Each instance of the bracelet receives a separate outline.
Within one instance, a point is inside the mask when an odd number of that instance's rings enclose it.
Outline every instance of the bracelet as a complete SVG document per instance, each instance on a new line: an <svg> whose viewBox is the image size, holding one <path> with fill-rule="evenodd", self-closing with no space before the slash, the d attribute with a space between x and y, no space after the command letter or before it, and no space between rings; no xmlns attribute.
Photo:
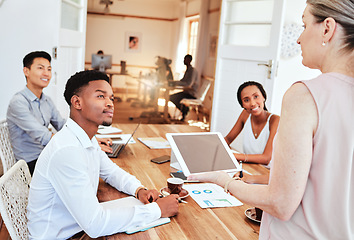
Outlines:
<svg viewBox="0 0 354 240"><path fill-rule="evenodd" d="M244 153L245 158L243 162L247 162L247 155Z"/></svg>
<svg viewBox="0 0 354 240"><path fill-rule="evenodd" d="M228 187L228 186L232 181L237 180L241 180L241 178L239 177L235 177L227 181L224 187L224 190L227 194L229 192Z"/></svg>
<svg viewBox="0 0 354 240"><path fill-rule="evenodd" d="M140 188L139 186L135 192L135 198L139 199L138 198L138 193L141 189L148 190L146 187L142 186L140 186Z"/></svg>

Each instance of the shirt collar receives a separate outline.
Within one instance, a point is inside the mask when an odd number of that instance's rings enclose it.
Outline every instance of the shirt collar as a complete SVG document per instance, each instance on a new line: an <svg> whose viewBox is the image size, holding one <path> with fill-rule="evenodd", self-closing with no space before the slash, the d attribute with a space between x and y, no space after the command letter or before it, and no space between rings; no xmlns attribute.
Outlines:
<svg viewBox="0 0 354 240"><path fill-rule="evenodd" d="M87 134L86 133L75 121L70 118L69 117L66 123L66 127L71 130L80 142L83 147L86 148L94 147L95 148L100 148L98 144L97 139L94 137L90 140Z"/></svg>
<svg viewBox="0 0 354 240"><path fill-rule="evenodd" d="M47 100L47 99L46 95L42 92L41 98L40 99L26 86L24 90L23 89L23 93L30 101L34 101L38 99L39 101L43 101Z"/></svg>

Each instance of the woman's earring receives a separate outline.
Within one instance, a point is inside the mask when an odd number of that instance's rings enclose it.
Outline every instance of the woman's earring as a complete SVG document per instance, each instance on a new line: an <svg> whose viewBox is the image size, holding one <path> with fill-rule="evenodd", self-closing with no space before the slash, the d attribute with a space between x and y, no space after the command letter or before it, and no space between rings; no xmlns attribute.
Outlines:
<svg viewBox="0 0 354 240"><path fill-rule="evenodd" d="M326 46L326 43L324 42L323 41L322 46Z"/></svg>

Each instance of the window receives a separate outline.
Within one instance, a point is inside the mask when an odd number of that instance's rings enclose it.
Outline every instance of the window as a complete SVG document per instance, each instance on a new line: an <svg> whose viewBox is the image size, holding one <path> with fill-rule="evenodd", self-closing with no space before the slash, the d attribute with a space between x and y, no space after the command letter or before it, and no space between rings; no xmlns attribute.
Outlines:
<svg viewBox="0 0 354 240"><path fill-rule="evenodd" d="M198 18L195 18L189 21L189 31L188 48L188 54L192 55L193 57L193 59L196 55L196 51L198 34L199 16Z"/></svg>
<svg viewBox="0 0 354 240"><path fill-rule="evenodd" d="M78 31L82 31L80 24L81 15L84 7L84 4L82 0L62 0L61 9L61 28L69 29L71 30Z"/></svg>

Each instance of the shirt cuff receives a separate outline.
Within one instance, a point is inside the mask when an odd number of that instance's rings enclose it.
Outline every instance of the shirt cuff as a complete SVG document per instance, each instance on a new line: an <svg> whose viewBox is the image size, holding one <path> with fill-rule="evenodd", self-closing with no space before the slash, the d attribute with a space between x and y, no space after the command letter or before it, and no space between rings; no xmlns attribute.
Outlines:
<svg viewBox="0 0 354 240"><path fill-rule="evenodd" d="M48 130L47 134L46 132L45 135L42 140L41 144L44 146L46 146L49 142L50 141L52 136L52 132Z"/></svg>
<svg viewBox="0 0 354 240"><path fill-rule="evenodd" d="M148 209L151 214L152 218L155 219L159 219L161 216L161 210L159 206L156 202L152 202L154 203L150 203L145 205Z"/></svg>
<svg viewBox="0 0 354 240"><path fill-rule="evenodd" d="M137 188L135 192L135 196L138 200L138 193L141 189L148 190L146 187L142 186L141 186Z"/></svg>

